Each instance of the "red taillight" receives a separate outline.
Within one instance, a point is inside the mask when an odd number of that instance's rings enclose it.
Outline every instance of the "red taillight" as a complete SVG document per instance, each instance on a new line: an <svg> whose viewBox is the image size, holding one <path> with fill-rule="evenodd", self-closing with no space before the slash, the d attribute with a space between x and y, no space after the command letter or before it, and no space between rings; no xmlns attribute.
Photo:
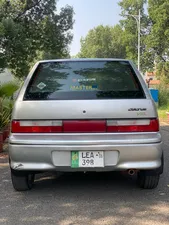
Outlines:
<svg viewBox="0 0 169 225"><path fill-rule="evenodd" d="M62 122L63 121L12 121L12 125L11 130L12 133L102 133L109 132L113 133L128 132L128 133L133 132L158 132L159 130L159 123L158 119L147 119L143 120L107 120L107 126L106 124L106 120L66 120Z"/></svg>
<svg viewBox="0 0 169 225"><path fill-rule="evenodd" d="M106 132L106 120L79 120L75 121L72 120L68 121L63 121L63 132L68 133L76 133L74 132L81 133L97 133Z"/></svg>
<svg viewBox="0 0 169 225"><path fill-rule="evenodd" d="M42 123L38 121L39 122L26 122L16 121L12 121L12 125L11 130L12 133L61 133L63 129L62 128L62 124L59 122L52 125L51 122L47 123L42 122Z"/></svg>
<svg viewBox="0 0 169 225"><path fill-rule="evenodd" d="M133 125L126 125L128 124L122 125L117 125L119 124L114 125L114 124L112 125L108 123L107 124L107 132L113 132L111 133L116 132L155 132L159 131L159 123L158 119L152 119L147 121L149 121L149 123L148 124L144 124L143 122L143 124L139 123L137 125L137 120L135 125L133 122Z"/></svg>

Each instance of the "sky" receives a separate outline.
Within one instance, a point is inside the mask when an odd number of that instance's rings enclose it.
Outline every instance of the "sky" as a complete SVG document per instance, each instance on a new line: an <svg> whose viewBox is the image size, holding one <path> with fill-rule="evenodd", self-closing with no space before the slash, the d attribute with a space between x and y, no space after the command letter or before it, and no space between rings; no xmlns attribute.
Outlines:
<svg viewBox="0 0 169 225"><path fill-rule="evenodd" d="M75 14L74 17L75 22L73 30L73 34L74 36L73 41L70 47L70 52L72 56L76 55L80 50L80 38L86 36L89 30L101 24L104 25L109 25L113 26L117 24L119 22L120 18L119 13L120 15L120 8L118 5L119 0L59 0L57 4L59 8L64 6L68 4L68 5L73 6Z"/></svg>

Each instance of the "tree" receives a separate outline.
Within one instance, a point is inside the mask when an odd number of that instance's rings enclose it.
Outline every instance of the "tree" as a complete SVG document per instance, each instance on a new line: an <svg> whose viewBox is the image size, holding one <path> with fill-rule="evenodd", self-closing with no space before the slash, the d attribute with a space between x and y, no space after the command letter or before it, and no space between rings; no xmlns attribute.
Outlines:
<svg viewBox="0 0 169 225"><path fill-rule="evenodd" d="M85 38L81 38L81 49L78 55L81 58L114 58L112 57L119 58L125 58L126 54L125 52L125 48L123 42L123 31L119 24L113 27L101 25L97 27L89 31L89 32Z"/></svg>
<svg viewBox="0 0 169 225"><path fill-rule="evenodd" d="M60 58L68 56L68 45L71 43L72 39L71 29L73 28L73 8L67 5L66 7L62 8L60 12L57 14L56 1L54 0L10 0L10 2L6 0L0 0L0 68L9 68L15 76L20 77L27 75L31 64L38 59L49 58Z"/></svg>
<svg viewBox="0 0 169 225"><path fill-rule="evenodd" d="M135 19L131 16L128 15L138 15L139 9L141 12L141 62L141 68L143 71L146 70L149 65L147 65L146 56L145 58L146 45L145 40L147 36L149 33L149 21L147 16L144 11L144 7L147 0L122 0L118 3L121 8L121 14L124 18L124 19L120 21L120 23L124 30L124 41L126 48L126 50L127 58L131 59L136 63L137 63L138 51L138 34L137 23Z"/></svg>
<svg viewBox="0 0 169 225"><path fill-rule="evenodd" d="M152 24L151 29L150 35L147 38L147 48L151 53L156 64L156 73L159 78L159 79L163 80L168 83L169 83L169 13L168 15L169 9L169 1L167 0L149 0L148 3L148 10L150 19Z"/></svg>

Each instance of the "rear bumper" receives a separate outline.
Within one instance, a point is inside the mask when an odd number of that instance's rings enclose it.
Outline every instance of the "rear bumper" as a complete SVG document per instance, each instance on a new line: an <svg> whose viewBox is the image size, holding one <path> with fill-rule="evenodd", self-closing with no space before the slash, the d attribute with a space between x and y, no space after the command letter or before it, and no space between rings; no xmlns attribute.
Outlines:
<svg viewBox="0 0 169 225"><path fill-rule="evenodd" d="M135 144L105 145L107 144L101 145L31 145L13 144L9 144L9 148L10 160L11 168L16 170L35 171L65 171L69 172L76 171L122 171L130 169L146 170L150 170L158 168L161 166L161 158L162 154L161 141L160 143L142 144ZM71 168L71 151L104 151L104 168Z"/></svg>

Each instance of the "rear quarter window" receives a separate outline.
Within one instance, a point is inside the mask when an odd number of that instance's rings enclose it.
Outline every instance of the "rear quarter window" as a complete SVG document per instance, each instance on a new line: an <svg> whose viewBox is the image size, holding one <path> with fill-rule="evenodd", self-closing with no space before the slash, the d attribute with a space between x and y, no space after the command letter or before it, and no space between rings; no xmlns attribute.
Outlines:
<svg viewBox="0 0 169 225"><path fill-rule="evenodd" d="M41 63L36 70L31 79L27 88L24 96L24 100L63 100L106 99L138 99L145 98L144 92L138 79L136 75L129 62L125 61L66 61L60 62L49 62Z"/></svg>

